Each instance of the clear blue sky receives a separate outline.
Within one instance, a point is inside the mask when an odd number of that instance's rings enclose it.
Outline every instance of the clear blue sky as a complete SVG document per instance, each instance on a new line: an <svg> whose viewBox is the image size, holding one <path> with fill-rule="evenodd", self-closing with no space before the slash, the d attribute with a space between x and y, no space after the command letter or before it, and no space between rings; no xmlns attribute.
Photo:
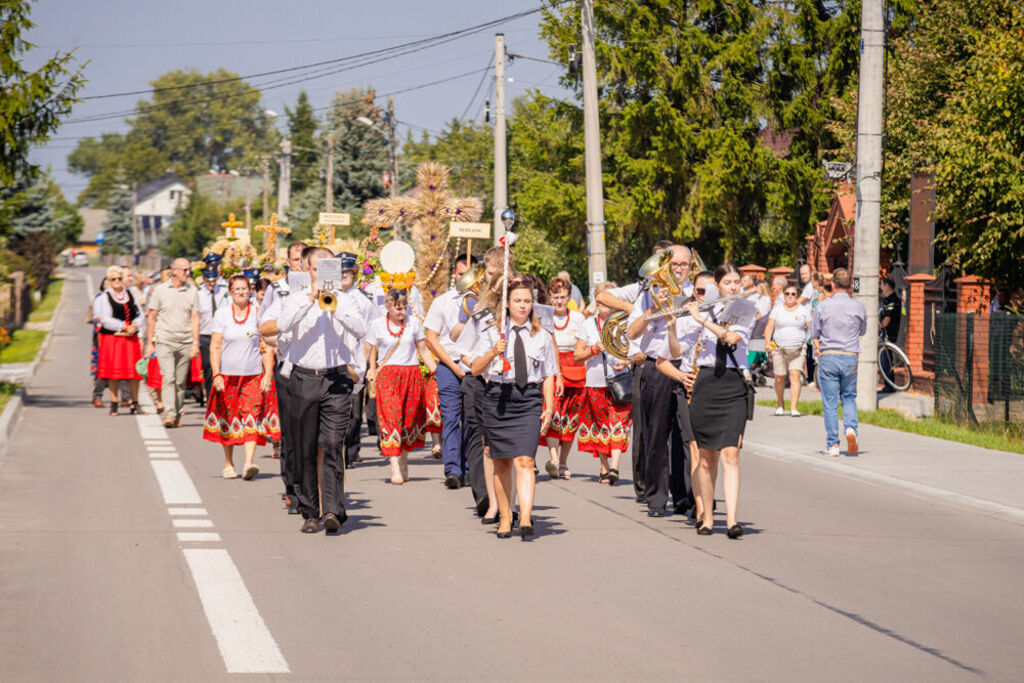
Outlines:
<svg viewBox="0 0 1024 683"><path fill-rule="evenodd" d="M35 4L30 17L37 26L26 37L39 47L26 57L26 65L36 66L56 51L76 48L79 61L90 61L84 69L88 82L81 96L147 89L151 80L172 69L194 68L206 73L221 67L245 75L328 60L404 43L468 27L537 7L541 0L436 0L428 3L413 0L391 0L390 2L353 2L352 0L179 0L172 3L157 3L150 0L44 0ZM277 126L285 127L284 105L293 106L300 89L306 89L314 107L325 107L336 90L373 86L379 95L485 68L493 53L494 33L504 32L509 52L550 60L547 46L538 36L539 12L454 42L342 73L264 91L264 106L280 114ZM482 121L484 99L493 99L493 71L474 100L481 74L468 76L438 85L395 95L396 118L411 125L417 137L421 129L437 132L447 121L468 111L466 119ZM128 130L123 118L64 124L50 144L33 152L33 161L52 168L67 197L73 201L86 184L86 179L66 171L66 157L81 137ZM509 99L534 86L552 96L569 96L557 83L563 67L529 60L516 60L507 69ZM130 110L145 95L93 100L76 105L69 119L75 119ZM257 78L249 82L257 87L288 75ZM398 127L403 139L410 125Z"/></svg>

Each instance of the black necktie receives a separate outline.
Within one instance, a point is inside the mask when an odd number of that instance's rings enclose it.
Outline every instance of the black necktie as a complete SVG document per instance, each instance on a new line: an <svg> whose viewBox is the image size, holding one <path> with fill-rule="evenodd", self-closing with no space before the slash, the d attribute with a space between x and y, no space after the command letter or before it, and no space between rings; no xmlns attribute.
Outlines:
<svg viewBox="0 0 1024 683"><path fill-rule="evenodd" d="M727 357L729 353L729 348L723 341L719 340L716 344L716 356L714 373L716 377L721 377L724 373L727 366L726 363Z"/></svg>
<svg viewBox="0 0 1024 683"><path fill-rule="evenodd" d="M216 298L216 286L215 289L210 292L211 303L212 309L212 314L215 315L217 307Z"/></svg>
<svg viewBox="0 0 1024 683"><path fill-rule="evenodd" d="M525 345L522 335L522 331L526 329L525 326L516 326L514 329L516 333L516 339L514 343L514 351L513 355L515 378L515 382L518 387L523 388L527 385L528 372Z"/></svg>

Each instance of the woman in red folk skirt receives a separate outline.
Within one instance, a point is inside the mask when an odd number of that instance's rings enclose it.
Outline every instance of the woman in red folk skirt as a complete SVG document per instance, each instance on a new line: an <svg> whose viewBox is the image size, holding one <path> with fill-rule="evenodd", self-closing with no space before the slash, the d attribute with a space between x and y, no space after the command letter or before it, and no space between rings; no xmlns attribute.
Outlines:
<svg viewBox="0 0 1024 683"><path fill-rule="evenodd" d="M432 455L435 459L440 459L442 454L441 441L441 434L443 425L437 381L434 373L430 372L424 376L424 406L425 412L424 431L430 435ZM434 367L436 368L436 358L434 358Z"/></svg>
<svg viewBox="0 0 1024 683"><path fill-rule="evenodd" d="M237 274L228 280L231 305L220 308L213 318L210 351L210 363L214 376L211 394L208 401L203 438L223 445L225 462L222 477L229 480L238 477L233 465L233 449L235 445L243 445L245 457L242 479L251 480L259 471L259 467L253 462L256 446L280 438L280 425L273 382L273 352L267 349L261 349L255 304L250 300L250 286L246 277Z"/></svg>
<svg viewBox="0 0 1024 683"><path fill-rule="evenodd" d="M581 313L569 309L571 290L569 282L560 278L550 280L547 287L549 303L554 309L553 334L558 353L563 389L559 395L556 386L556 404L549 429L541 437L541 446L548 446L551 458L545 467L551 479L569 479L571 475L567 465L567 460L580 423L580 412L585 384L585 367L574 358L577 334L585 319Z"/></svg>
<svg viewBox="0 0 1024 683"><path fill-rule="evenodd" d="M136 364L141 358L141 348L138 334L145 321L141 309L125 285L124 270L116 265L107 269L107 280L109 287L97 303L97 311L100 322L98 338L99 348L97 375L100 379L107 379L112 396L110 414L115 417L118 413L120 381L125 380L129 382L131 395L130 409L132 414L144 414L138 403L139 381L143 378L136 372Z"/></svg>
<svg viewBox="0 0 1024 683"><path fill-rule="evenodd" d="M601 340L601 329L610 312L611 308L598 304L598 315L587 320L580 328L576 345L575 358L586 363L586 384L580 406L580 423L578 433L578 449L582 452L591 452L602 461L599 482L614 485L619 479L619 461L622 453L627 449L631 420L631 404L615 405L605 379L624 370L627 364L607 355ZM595 294L614 287L614 283L603 283L595 289Z"/></svg>
<svg viewBox="0 0 1024 683"><path fill-rule="evenodd" d="M394 289L387 294L385 301L387 314L372 321L366 340L366 354L369 364L366 381L375 382L379 432L382 455L391 459L391 484L401 485L408 480L408 455L411 450L424 445L424 427L426 419L424 380L417 355L423 358L432 374L436 369L436 361L426 348L424 331L415 316L407 317L408 298L404 290Z"/></svg>

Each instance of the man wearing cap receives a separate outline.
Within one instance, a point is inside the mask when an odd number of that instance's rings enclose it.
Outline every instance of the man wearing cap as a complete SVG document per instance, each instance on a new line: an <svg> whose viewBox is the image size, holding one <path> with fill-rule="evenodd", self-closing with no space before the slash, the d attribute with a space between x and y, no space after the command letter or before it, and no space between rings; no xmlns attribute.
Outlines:
<svg viewBox="0 0 1024 683"><path fill-rule="evenodd" d="M381 311L373 302L371 296L361 289L355 286L357 255L350 252L341 252L338 256L341 261L342 277L340 289L343 292L352 294L351 300L358 307L360 316L366 321L368 330L372 321L381 315ZM355 463L360 462L361 428L363 420L364 407L365 385L358 385L358 391L353 391L351 402L352 410L344 442L345 468L353 468ZM364 338L355 338L347 334L355 343L356 348L351 349L353 355L363 359L365 364Z"/></svg>
<svg viewBox="0 0 1024 683"><path fill-rule="evenodd" d="M442 459L445 476L445 485L450 489L459 489L465 481L468 474L466 456L461 447L462 397L461 384L467 369L460 363L461 357L457 350L458 344L450 338L454 327L459 324L462 297L454 287L434 298L423 324L427 346L438 359L436 375L443 424L442 429ZM455 262L452 275L456 281L470 268L465 255L460 255Z"/></svg>
<svg viewBox="0 0 1024 683"><path fill-rule="evenodd" d="M210 395L213 379L213 374L210 362L210 348L213 322L213 318L219 308L230 304L226 282L220 276L220 257L212 253L203 258L205 265L202 271L203 283L198 292L198 298L200 322L199 339L204 382L204 396L207 401Z"/></svg>

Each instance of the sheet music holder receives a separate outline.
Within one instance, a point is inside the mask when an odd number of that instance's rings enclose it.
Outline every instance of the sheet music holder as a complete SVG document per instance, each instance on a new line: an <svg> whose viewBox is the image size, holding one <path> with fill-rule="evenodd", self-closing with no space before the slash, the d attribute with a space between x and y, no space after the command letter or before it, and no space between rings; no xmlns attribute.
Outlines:
<svg viewBox="0 0 1024 683"><path fill-rule="evenodd" d="M317 260L317 288L321 291L335 291L340 289L342 276L341 258L321 258Z"/></svg>
<svg viewBox="0 0 1024 683"><path fill-rule="evenodd" d="M298 292L310 289L311 287L311 277L308 272L290 271L287 277L287 281L290 292Z"/></svg>

